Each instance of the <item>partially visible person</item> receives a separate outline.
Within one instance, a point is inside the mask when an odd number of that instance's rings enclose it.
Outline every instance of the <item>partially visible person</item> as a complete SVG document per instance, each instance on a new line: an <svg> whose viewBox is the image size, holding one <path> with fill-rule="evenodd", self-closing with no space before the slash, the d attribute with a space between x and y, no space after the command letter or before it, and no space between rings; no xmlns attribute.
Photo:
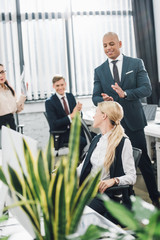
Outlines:
<svg viewBox="0 0 160 240"><path fill-rule="evenodd" d="M141 158L139 162L139 167L143 176L150 197L154 206L160 209L159 198L159 194L156 181L153 170L151 165L151 161L148 155L147 150L144 128L147 124L144 112L142 107L141 100L142 98L150 96L152 92L151 83L143 62L141 59L129 57L124 55L120 52L121 46L122 48L122 43L119 39L117 33L109 32L104 35L103 40L103 45L104 51L108 58L105 62L95 69L94 80L94 87L92 100L95 105L103 101L115 101L119 103L123 108L124 112L124 116L121 123L125 130L125 132L129 138L131 142L133 147L136 147L142 150L142 154Z"/></svg>
<svg viewBox="0 0 160 240"><path fill-rule="evenodd" d="M13 114L22 111L24 107L24 103L26 99L26 96L22 94L18 101L14 90L13 88L12 88L6 78L6 71L4 68L3 64L0 64L0 130L2 126L2 125L6 126L8 125L11 129L16 130L16 126Z"/></svg>
<svg viewBox="0 0 160 240"><path fill-rule="evenodd" d="M110 101L112 102L103 102L99 103L95 113L93 127L95 128L99 128L102 133L98 135L93 139L89 148L87 156L77 169L78 176L80 177L80 186L89 174L94 177L98 171L101 171L101 177L99 185L99 193L106 193L111 199L115 200L119 199L113 194L108 194L104 191L108 190L106 189L115 185L134 185L136 181L136 173L132 147L131 143L128 137L125 135L124 130L120 123L120 122L123 117L123 110L121 106L116 102ZM105 215L106 209L102 201L96 196L91 202L89 206L102 215Z"/></svg>
<svg viewBox="0 0 160 240"><path fill-rule="evenodd" d="M72 93L68 93L64 91L66 91L66 82L64 77L60 75L55 75L57 76L54 76L52 81L53 85L54 90L55 89L56 93L52 95L49 99L47 99L45 103L45 107L47 114L50 128L50 132L55 131L62 130L66 130L66 132L60 135L59 143L59 147L64 146L62 145L69 142L69 138L70 130L71 123L76 113L81 111L82 109L82 105L79 101L77 104L75 98ZM80 145L80 157L82 154L83 150L87 143L86 140L83 130L81 128Z"/></svg>

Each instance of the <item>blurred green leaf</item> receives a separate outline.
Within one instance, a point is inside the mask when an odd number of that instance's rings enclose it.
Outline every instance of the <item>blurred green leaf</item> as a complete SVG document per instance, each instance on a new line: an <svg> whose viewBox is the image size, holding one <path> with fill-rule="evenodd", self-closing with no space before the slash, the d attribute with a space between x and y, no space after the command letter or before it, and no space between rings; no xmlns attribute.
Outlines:
<svg viewBox="0 0 160 240"><path fill-rule="evenodd" d="M48 171L50 175L50 177L55 163L54 154L54 142L52 134L49 139L49 141L47 147L46 155L46 159L48 162Z"/></svg>
<svg viewBox="0 0 160 240"><path fill-rule="evenodd" d="M101 196L99 195L102 200L104 200L104 204L107 209L111 214L114 217L123 225L128 227L129 229L134 230L138 229L140 228L140 224L138 223L134 217L134 214L124 206L122 204L118 203L115 202L106 197L104 196L106 195Z"/></svg>
<svg viewBox="0 0 160 240"><path fill-rule="evenodd" d="M4 215L3 215L1 216L0 217L0 223L5 221L8 220L8 216Z"/></svg>
<svg viewBox="0 0 160 240"><path fill-rule="evenodd" d="M147 234L150 238L151 239L160 239L160 211L157 211L154 215L153 214L151 218L150 218L148 226L146 226L145 231L146 229Z"/></svg>
<svg viewBox="0 0 160 240"><path fill-rule="evenodd" d="M6 178L2 170L2 166L0 166L0 179L4 184L8 185Z"/></svg>
<svg viewBox="0 0 160 240"><path fill-rule="evenodd" d="M59 191L59 195L58 208L55 209L59 211L58 215L59 214L58 231L58 233L60 237L60 239L63 239L63 236L65 236L66 230L66 225L67 221L66 216L66 205L65 192L64 177L62 179L60 190L58 189L56 190ZM58 188L58 186L56 187Z"/></svg>
<svg viewBox="0 0 160 240"><path fill-rule="evenodd" d="M24 138L23 140L23 145L25 161L28 172L28 175L27 176L30 187L32 190L32 194L37 196L38 198L39 194L39 188L35 174L35 172L34 165L36 161L37 163L37 159L34 159L29 147L26 141L25 140Z"/></svg>
<svg viewBox="0 0 160 240"><path fill-rule="evenodd" d="M82 235L76 236L74 236L78 234L75 234L69 235L65 238L68 240L94 240L101 239L101 237L104 232L108 232L108 229L100 227L100 226L93 225L91 224L87 229L85 233Z"/></svg>
<svg viewBox="0 0 160 240"><path fill-rule="evenodd" d="M16 191L22 195L23 195L23 186L22 188L23 183L22 183L18 174L12 167L8 165L8 170L10 177L10 178L12 185Z"/></svg>
<svg viewBox="0 0 160 240"><path fill-rule="evenodd" d="M102 235L102 233L107 232L108 232L108 229L105 229L99 226L94 225L90 225L83 236L82 235L80 239L83 240L93 240L100 239L100 238Z"/></svg>
<svg viewBox="0 0 160 240"><path fill-rule="evenodd" d="M145 219L150 219L150 217L154 215L157 211L155 207L153 205L146 202L144 200L137 196L137 197L132 196L131 198L132 202L132 210L134 213L134 218L139 221L143 223L144 225L145 223Z"/></svg>
<svg viewBox="0 0 160 240"><path fill-rule="evenodd" d="M38 157L38 171L40 180L44 190L47 195L48 191L49 183L47 176L48 172L46 172L45 165L44 160L45 162L43 155L41 151L40 150Z"/></svg>
<svg viewBox="0 0 160 240"><path fill-rule="evenodd" d="M7 237L0 237L0 240L8 240L10 236L5 236Z"/></svg>
<svg viewBox="0 0 160 240"><path fill-rule="evenodd" d="M92 197L93 197L95 188L96 188L99 181L99 179L101 172L98 172L96 176L90 180L91 181L87 184L89 185L85 187L81 197L79 200L78 205L78 207L74 208L74 210L73 215L71 219L71 223L69 232L70 234L74 232L76 229L79 222L81 216L83 212L85 206Z"/></svg>
<svg viewBox="0 0 160 240"><path fill-rule="evenodd" d="M81 122L80 119L80 115L81 114L77 113L74 118L72 123L71 128L69 142L69 146L68 163L68 182L70 179L70 177L75 175L76 168L78 164L79 158L79 151L80 133Z"/></svg>

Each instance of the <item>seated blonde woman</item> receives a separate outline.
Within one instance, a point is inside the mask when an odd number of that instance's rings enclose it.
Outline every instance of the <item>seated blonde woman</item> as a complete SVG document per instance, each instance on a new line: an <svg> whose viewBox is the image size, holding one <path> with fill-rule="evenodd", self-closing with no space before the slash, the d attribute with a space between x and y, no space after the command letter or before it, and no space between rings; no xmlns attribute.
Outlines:
<svg viewBox="0 0 160 240"><path fill-rule="evenodd" d="M125 135L124 130L120 123L120 122L123 117L123 110L121 106L116 102L112 101L106 101L99 103L95 113L93 127L101 129L101 134L97 135L92 141L86 157L76 170L80 178L80 186L84 180L91 172L92 177L101 169L101 180L99 186L99 192L104 193L110 187L117 185L124 185L128 184L130 185L134 185L136 181L136 173L131 142L130 142L129 138ZM104 215L107 209L103 206L103 202L96 196L91 202L89 206L99 213ZM106 193L111 198L115 200L118 198L113 194Z"/></svg>

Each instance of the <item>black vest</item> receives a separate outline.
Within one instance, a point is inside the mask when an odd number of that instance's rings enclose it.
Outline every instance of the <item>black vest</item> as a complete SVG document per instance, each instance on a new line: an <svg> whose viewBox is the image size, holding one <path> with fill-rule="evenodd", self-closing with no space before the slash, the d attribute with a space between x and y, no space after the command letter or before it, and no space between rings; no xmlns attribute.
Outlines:
<svg viewBox="0 0 160 240"><path fill-rule="evenodd" d="M115 153L115 157L114 161L111 166L110 169L110 178L117 177L119 177L125 175L123 168L121 156L124 143L125 137L123 137L120 142L119 144L116 148ZM102 135L97 135L93 140L90 146L89 150L82 168L80 177L80 181L79 185L81 185L84 180L90 173L92 166L91 162L90 161L91 156L98 143L101 136Z"/></svg>
<svg viewBox="0 0 160 240"><path fill-rule="evenodd" d="M123 167L122 160L121 155L122 157L122 152L124 144L125 138L127 137L123 137L120 142L118 146L116 148L115 153L115 157L113 163L111 164L110 171L110 178L119 177L125 175Z"/></svg>

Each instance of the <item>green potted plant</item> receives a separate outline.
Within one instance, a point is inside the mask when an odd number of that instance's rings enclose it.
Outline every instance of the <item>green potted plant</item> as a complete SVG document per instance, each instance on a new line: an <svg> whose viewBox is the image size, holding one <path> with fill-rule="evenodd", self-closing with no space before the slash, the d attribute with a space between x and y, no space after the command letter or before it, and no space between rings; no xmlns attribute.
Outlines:
<svg viewBox="0 0 160 240"><path fill-rule="evenodd" d="M0 170L0 179L8 186L11 196L15 199L15 203L11 207L19 206L27 216L32 226L37 240L53 240L65 239L66 236L76 232L77 227L85 206L91 197L92 198L96 193L100 173L97 174L95 178L87 178L79 189L78 184L78 179L76 171L76 168L78 164L80 125L79 115L77 114L73 122L71 131L68 157L63 157L58 163L56 167L53 151L53 140L51 137L45 152L39 151L36 160L33 156L28 146L27 142L23 139L23 147L25 162L25 170L21 163L21 160L15 151L20 170L19 174L14 168L8 165L9 180L5 175L2 168ZM43 219L44 227L41 227L41 219Z"/></svg>
<svg viewBox="0 0 160 240"><path fill-rule="evenodd" d="M79 159L79 146L80 124L79 115L76 115L72 125L69 148L69 153L67 157L63 157L56 166L53 149L54 149L52 137L50 139L46 151L42 152L41 150L37 153L37 157L34 157L25 139L23 139L23 150L25 162L25 167L22 166L20 157L16 151L15 152L20 171L16 171L12 166L8 165L8 169L9 179L0 167L0 179L7 185L14 202L9 208L18 207L25 213L34 231L36 240L59 240L63 239L86 240L95 240L100 238L105 231L108 239L116 240L125 239L126 233L118 232L113 234L113 230L105 226L105 229L99 226L90 225L84 234L77 236L76 231L82 215L84 208L87 203L97 192L99 177L100 173L97 174L95 178L88 177L80 188L78 186L78 179L76 169ZM151 238L142 238L142 234L148 234L150 236L147 231L151 230L150 226L154 226L154 230L158 231L156 220L159 220L159 215L152 216L149 227L144 232L144 226L138 222L133 213L129 212L121 205L105 199L106 206L114 217L118 218L119 221L133 231L133 234L136 234L141 240L145 239L150 240ZM151 213L156 214L155 210L145 215L148 220L151 216ZM133 204L133 208L137 209L136 212L140 213L140 207ZM142 213L146 212L145 209Z"/></svg>

